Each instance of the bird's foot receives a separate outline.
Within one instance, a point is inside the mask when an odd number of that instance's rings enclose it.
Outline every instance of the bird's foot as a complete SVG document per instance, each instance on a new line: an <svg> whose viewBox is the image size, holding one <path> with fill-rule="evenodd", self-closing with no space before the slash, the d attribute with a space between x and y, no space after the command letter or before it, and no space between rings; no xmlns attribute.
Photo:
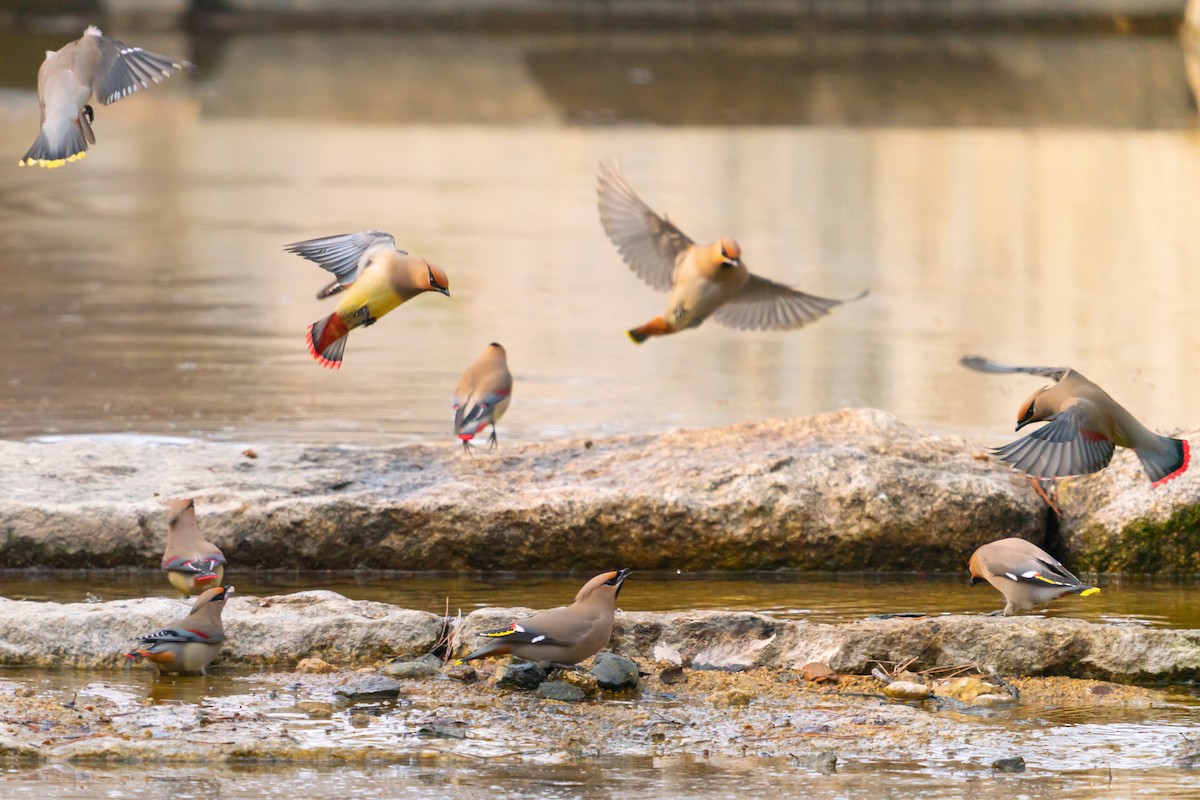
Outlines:
<svg viewBox="0 0 1200 800"><path fill-rule="evenodd" d="M465 452L469 455L473 457L473 449L469 439L463 439L462 442Z"/></svg>
<svg viewBox="0 0 1200 800"><path fill-rule="evenodd" d="M1052 478L1048 479L1044 479L1034 476L1030 476L1034 489L1055 514L1056 518L1061 519L1061 512L1058 503L1057 480Z"/></svg>
<svg viewBox="0 0 1200 800"><path fill-rule="evenodd" d="M489 452L494 451L498 446L498 440L496 432L494 426L493 426L488 442L488 448Z"/></svg>

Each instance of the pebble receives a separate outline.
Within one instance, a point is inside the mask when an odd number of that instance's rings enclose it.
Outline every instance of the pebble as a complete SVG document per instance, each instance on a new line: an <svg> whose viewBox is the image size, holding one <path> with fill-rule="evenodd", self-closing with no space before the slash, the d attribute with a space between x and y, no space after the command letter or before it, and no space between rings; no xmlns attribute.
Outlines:
<svg viewBox="0 0 1200 800"><path fill-rule="evenodd" d="M597 697L600 692L600 686L595 676L590 673L577 670L560 670L555 673L554 680L570 684L579 688L588 697Z"/></svg>
<svg viewBox="0 0 1200 800"><path fill-rule="evenodd" d="M378 675L369 675L353 679L346 683L336 686L333 691L335 695L353 699L382 699L399 697L400 685L395 679Z"/></svg>
<svg viewBox="0 0 1200 800"><path fill-rule="evenodd" d="M638 687L639 675L637 664L630 659L607 652L602 652L595 656L594 663L591 672L595 676L600 687L607 691L618 691Z"/></svg>
<svg viewBox="0 0 1200 800"><path fill-rule="evenodd" d="M587 698L583 689L575 685L560 681L546 681L537 686L537 693L541 698L566 702L581 702Z"/></svg>
<svg viewBox="0 0 1200 800"><path fill-rule="evenodd" d="M510 665L497 683L497 688L508 688L522 690L534 690L547 679L547 672L538 664L521 662Z"/></svg>
<svg viewBox="0 0 1200 800"><path fill-rule="evenodd" d="M748 692L735 688L712 694L710 697L710 702L715 709L743 707L748 706L753 697Z"/></svg>
<svg viewBox="0 0 1200 800"><path fill-rule="evenodd" d="M896 681L882 688L883 694L893 699L906 700L922 700L929 697L932 689L924 684L911 681Z"/></svg>
<svg viewBox="0 0 1200 800"><path fill-rule="evenodd" d="M441 673L440 668L422 660L413 661L393 662L384 666L381 671L385 675L398 679L422 679L440 677Z"/></svg>
<svg viewBox="0 0 1200 800"><path fill-rule="evenodd" d="M687 681L687 676L681 666L673 666L661 671L658 676L661 683L668 685L683 683Z"/></svg>
<svg viewBox="0 0 1200 800"><path fill-rule="evenodd" d="M309 674L320 674L334 672L335 668L327 662L319 658L305 658L300 661L295 668L297 672Z"/></svg>
<svg viewBox="0 0 1200 800"><path fill-rule="evenodd" d="M998 772L1007 773L1020 773L1025 771L1026 765L1024 759L1018 755L1014 757L1002 758L992 762L991 767Z"/></svg>
<svg viewBox="0 0 1200 800"><path fill-rule="evenodd" d="M446 668L445 673L448 678L465 683L475 683L479 678L478 673L474 667L468 664L454 664Z"/></svg>

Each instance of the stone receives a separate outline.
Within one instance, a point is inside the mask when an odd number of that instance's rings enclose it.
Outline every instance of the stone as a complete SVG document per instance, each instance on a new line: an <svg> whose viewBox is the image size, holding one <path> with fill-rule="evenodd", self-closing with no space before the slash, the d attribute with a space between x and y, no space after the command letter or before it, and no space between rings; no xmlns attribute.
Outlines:
<svg viewBox="0 0 1200 800"><path fill-rule="evenodd" d="M583 702L587 696L583 689L575 685L560 681L546 681L537 686L537 693L541 698L565 702Z"/></svg>
<svg viewBox="0 0 1200 800"><path fill-rule="evenodd" d="M297 709L311 716L322 717L329 717L333 712L335 707L331 703L315 701L303 701L295 704Z"/></svg>
<svg viewBox="0 0 1200 800"><path fill-rule="evenodd" d="M497 684L497 688L506 688L529 691L534 690L547 679L547 672L539 665L534 663L523 662L511 664L506 670Z"/></svg>
<svg viewBox="0 0 1200 800"><path fill-rule="evenodd" d="M895 681L883 687L882 693L890 698L905 701L922 700L930 696L931 692L930 687L922 683L910 681Z"/></svg>
<svg viewBox="0 0 1200 800"><path fill-rule="evenodd" d="M836 673L826 664L822 662L809 662L803 666L804 677L807 681L815 683L836 682L838 677Z"/></svg>
<svg viewBox="0 0 1200 800"><path fill-rule="evenodd" d="M962 676L945 680L935 681L933 687L935 693L939 696L953 699L966 703L970 703L983 696L1004 697L1006 702L1012 699L1010 694L1006 689L984 680L976 676Z"/></svg>
<svg viewBox="0 0 1200 800"><path fill-rule="evenodd" d="M400 693L400 684L394 679L379 675L364 675L334 687L333 694L354 701L374 699L388 699L398 697Z"/></svg>
<svg viewBox="0 0 1200 800"><path fill-rule="evenodd" d="M1003 773L1021 773L1025 771L1026 765L1023 757L1016 756L998 759L992 762L991 766L993 770Z"/></svg>
<svg viewBox="0 0 1200 800"><path fill-rule="evenodd" d="M681 666L671 666L659 672L658 678L660 682L666 685L672 685L687 682L687 676Z"/></svg>
<svg viewBox="0 0 1200 800"><path fill-rule="evenodd" d="M591 671L601 688L607 691L620 691L637 687L639 680L639 671L636 663L627 658L603 651L595 656Z"/></svg>
<svg viewBox="0 0 1200 800"><path fill-rule="evenodd" d="M733 708L738 708L748 706L752 700L752 695L744 690L734 688L714 693L710 697L710 702L714 708L718 709Z"/></svg>
<svg viewBox="0 0 1200 800"><path fill-rule="evenodd" d="M478 679L478 674L475 668L468 664L452 664L445 668L445 673L448 678L465 683L475 683Z"/></svg>
<svg viewBox="0 0 1200 800"><path fill-rule="evenodd" d="M426 661L403 661L386 664L381 671L384 675L401 680L410 679L424 679L436 677L440 677L442 673L439 667L433 665Z"/></svg>
<svg viewBox="0 0 1200 800"><path fill-rule="evenodd" d="M595 676L590 673L575 669L570 670L558 670L551 676L553 680L570 684L579 688L588 697L597 697L600 693L600 686Z"/></svg>
<svg viewBox="0 0 1200 800"><path fill-rule="evenodd" d="M300 661L295 668L297 672L308 674L321 674L334 672L337 669L327 662L318 658L305 658Z"/></svg>
<svg viewBox="0 0 1200 800"><path fill-rule="evenodd" d="M833 751L826 750L813 753L792 756L796 766L813 770L825 775L836 774L837 756Z"/></svg>

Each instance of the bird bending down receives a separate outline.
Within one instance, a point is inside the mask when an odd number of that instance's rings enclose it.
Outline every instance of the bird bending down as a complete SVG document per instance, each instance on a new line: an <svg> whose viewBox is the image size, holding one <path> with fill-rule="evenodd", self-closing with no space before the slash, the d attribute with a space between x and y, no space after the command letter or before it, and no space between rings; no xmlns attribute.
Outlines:
<svg viewBox="0 0 1200 800"><path fill-rule="evenodd" d="M466 451L471 453L471 440L490 423L492 428L489 440L489 451L497 446L496 422L504 415L510 403L513 380L507 365L505 349L498 343L492 342L474 363L470 365L462 375L454 393L453 404L455 433L461 440Z"/></svg>
<svg viewBox="0 0 1200 800"><path fill-rule="evenodd" d="M638 197L615 163L601 163L598 181L598 200L601 224L628 266L644 281L657 290L670 292L665 314L627 332L635 343L698 326L711 316L722 325L741 330L781 330L799 328L812 323L846 301L824 298L808 294L750 273L743 262L740 247L731 237L723 237L710 244L698 245L665 217L660 216ZM851 300L866 296L866 291Z"/></svg>
<svg viewBox="0 0 1200 800"><path fill-rule="evenodd" d="M966 367L986 373L1024 373L1053 379L1057 383L1034 392L1018 409L1016 431L1032 423L1044 421L1050 423L1028 435L992 451L1000 459L1035 477L1049 479L1097 472L1108 465L1117 446L1134 449L1153 486L1157 487L1184 473L1190 464L1189 441L1158 435L1146 428L1096 384L1068 367L1018 367L1002 365L979 356L963 356L960 361Z"/></svg>
<svg viewBox="0 0 1200 800"><path fill-rule="evenodd" d="M186 596L198 594L211 587L220 585L224 575L225 557L217 546L205 540L198 530L194 502L191 498L172 501L169 506L167 543L161 566L171 583Z"/></svg>
<svg viewBox="0 0 1200 800"><path fill-rule="evenodd" d="M153 663L161 673L204 673L207 667L218 655L225 638L221 616L226 601L234 590L233 586L218 587L205 590L197 599L188 616L164 629L137 637L142 646L124 656L131 659L142 657Z"/></svg>
<svg viewBox="0 0 1200 800"><path fill-rule="evenodd" d="M1006 538L982 546L975 551L969 562L972 586L985 580L1004 595L1007 603L1001 613L1005 616L1031 611L1067 594L1077 594L1084 597L1099 593L1100 589L1083 583L1057 560L1035 545L1021 538Z"/></svg>
<svg viewBox="0 0 1200 800"><path fill-rule="evenodd" d="M160 55L105 37L97 26L89 26L81 38L67 44L57 51L48 51L38 73L38 93L41 112L41 127L38 137L17 165L53 168L84 158L89 144L96 143L92 127L94 112L88 102L94 95L103 106L113 103L141 89L162 81L178 70L193 67L189 62Z"/></svg>
<svg viewBox="0 0 1200 800"><path fill-rule="evenodd" d="M333 369L341 368L347 336L352 329L373 325L380 317L423 292L436 291L450 297L448 277L439 267L397 248L392 234L379 231L362 231L285 244L284 249L311 261L332 273L336 279L317 294L318 300L342 294L333 314L308 326L307 343L310 354L323 366Z"/></svg>
<svg viewBox="0 0 1200 800"><path fill-rule="evenodd" d="M463 662L488 656L509 654L528 661L568 666L573 665L597 653L607 645L612 632L617 598L630 570L623 569L603 573L591 579L579 590L572 605L548 610L515 622L505 628L479 633L490 641L459 661Z"/></svg>

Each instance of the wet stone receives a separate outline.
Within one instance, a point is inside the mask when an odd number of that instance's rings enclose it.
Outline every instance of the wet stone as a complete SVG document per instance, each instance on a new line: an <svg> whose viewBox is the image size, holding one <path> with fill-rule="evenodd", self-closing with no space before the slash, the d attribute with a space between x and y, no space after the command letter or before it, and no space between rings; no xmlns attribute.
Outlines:
<svg viewBox="0 0 1200 800"><path fill-rule="evenodd" d="M687 678L681 666L673 666L661 671L658 676L660 682L667 685L673 685L686 682Z"/></svg>
<svg viewBox="0 0 1200 800"><path fill-rule="evenodd" d="M579 670L561 670L555 672L551 679L578 687L588 697L595 697L599 695L600 689L597 679L590 673Z"/></svg>
<svg viewBox="0 0 1200 800"><path fill-rule="evenodd" d="M883 688L883 694L893 699L904 700L922 700L930 696L931 688L923 684L911 681L894 681Z"/></svg>
<svg viewBox="0 0 1200 800"><path fill-rule="evenodd" d="M717 709L733 708L744 707L750 704L752 697L748 692L738 689L730 689L726 691L715 693L711 696L710 701L713 707Z"/></svg>
<svg viewBox="0 0 1200 800"><path fill-rule="evenodd" d="M432 665L424 660L395 662L385 665L381 670L383 674L398 679L422 679L440 677L441 671L439 667Z"/></svg>
<svg viewBox="0 0 1200 800"><path fill-rule="evenodd" d="M594 664L591 671L601 688L607 691L618 691L634 688L638 686L639 672L636 663L629 659L610 653L604 652L595 656Z"/></svg>
<svg viewBox="0 0 1200 800"><path fill-rule="evenodd" d="M813 770L826 775L836 773L837 755L830 749L818 752L793 756L795 765L799 767Z"/></svg>
<svg viewBox="0 0 1200 800"><path fill-rule="evenodd" d="M400 684L392 678L376 675L366 675L349 681L334 688L334 694L351 700L374 699L386 699L398 697L400 692Z"/></svg>
<svg viewBox="0 0 1200 800"><path fill-rule="evenodd" d="M334 672L335 668L327 662L319 658L304 658L296 665L296 671L300 673L311 674L320 674Z"/></svg>
<svg viewBox="0 0 1200 800"><path fill-rule="evenodd" d="M311 716L324 717L330 716L333 712L334 708L333 704L325 702L313 701L303 701L296 704L297 709Z"/></svg>
<svg viewBox="0 0 1200 800"><path fill-rule="evenodd" d="M479 676L475 668L467 664L454 664L445 669L445 673L448 678L465 683L473 683L477 681Z"/></svg>
<svg viewBox="0 0 1200 800"><path fill-rule="evenodd" d="M535 690L542 683L547 680L547 673L540 665L533 663L517 663L509 666L497 684L497 688L505 688L530 691Z"/></svg>
<svg viewBox="0 0 1200 800"><path fill-rule="evenodd" d="M995 771L1003 773L1020 773L1025 771L1026 765L1024 759L1019 756L998 759L990 764Z"/></svg>
<svg viewBox="0 0 1200 800"><path fill-rule="evenodd" d="M422 738L436 738L461 740L466 738L467 732L467 723L461 721L438 719L427 723L418 728L417 735Z"/></svg>
<svg viewBox="0 0 1200 800"><path fill-rule="evenodd" d="M832 668L827 664L823 662L809 662L802 667L806 681L817 683L832 682L836 682L838 677Z"/></svg>
<svg viewBox="0 0 1200 800"><path fill-rule="evenodd" d="M537 693L541 698L566 702L581 702L587 698L584 690L577 686L561 681L547 681L540 684L537 688Z"/></svg>

